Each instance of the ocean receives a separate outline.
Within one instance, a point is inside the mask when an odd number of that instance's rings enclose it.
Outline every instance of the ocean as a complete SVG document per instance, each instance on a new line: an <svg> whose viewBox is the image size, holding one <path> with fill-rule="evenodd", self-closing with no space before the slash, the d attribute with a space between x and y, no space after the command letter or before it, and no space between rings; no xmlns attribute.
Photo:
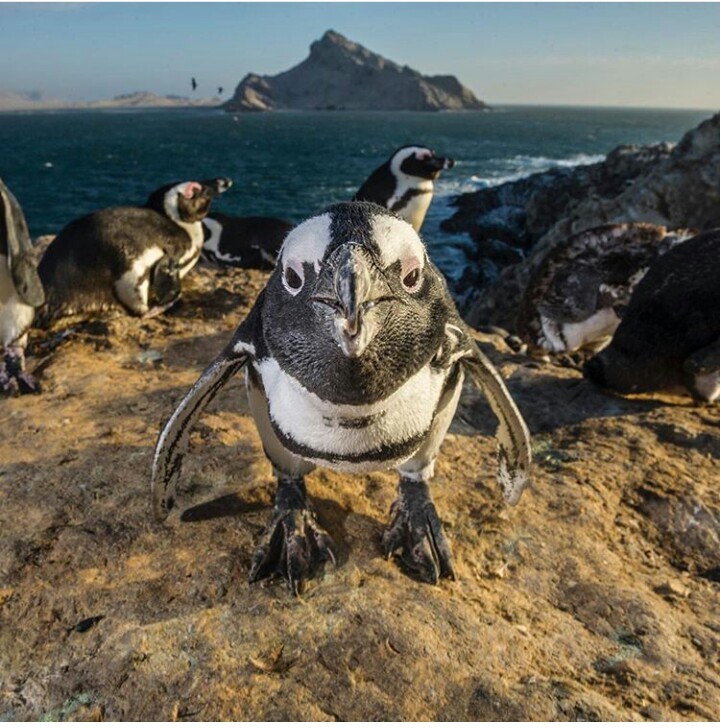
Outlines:
<svg viewBox="0 0 720 728"><path fill-rule="evenodd" d="M617 145L674 141L713 112L701 111L507 106L486 113L346 112L293 112L236 115L205 109L68 111L0 114L0 174L22 205L33 237L57 232L73 218L106 206L143 203L149 192L170 181L228 176L235 185L217 201L214 209L233 215L271 215L298 222L334 202L350 199L366 177L398 147L412 142L432 147L439 154L455 158L456 166L442 175L422 233L434 260L449 278L456 278L464 268L466 237L444 233L438 225L453 213L450 202L456 194L480 189L558 166L574 166L599 161Z"/></svg>

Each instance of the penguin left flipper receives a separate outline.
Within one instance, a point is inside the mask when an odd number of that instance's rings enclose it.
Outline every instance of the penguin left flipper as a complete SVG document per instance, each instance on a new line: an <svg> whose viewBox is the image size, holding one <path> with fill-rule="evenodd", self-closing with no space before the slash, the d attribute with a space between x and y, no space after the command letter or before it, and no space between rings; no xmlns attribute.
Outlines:
<svg viewBox="0 0 720 728"><path fill-rule="evenodd" d="M466 371L482 391L499 422L496 437L498 445L498 481L502 488L505 500L511 505L517 504L523 492L530 483L529 476L530 464L532 459L530 437L526 424L496 369L472 340L471 348L468 354L460 361Z"/></svg>
<svg viewBox="0 0 720 728"><path fill-rule="evenodd" d="M197 381L180 403L160 433L156 444L152 467L151 488L155 518L161 520L166 518L174 503L177 484L181 474L183 458L188 448L189 434L201 413L230 379L242 369L255 352L253 338L259 318L258 309L262 298L261 294L249 316L240 326L231 341L203 372Z"/></svg>
<svg viewBox="0 0 720 728"><path fill-rule="evenodd" d="M21 302L33 307L40 307L45 301L45 296L42 284L38 275L33 257L33 250L26 221L19 203L4 183L0 179L0 197L3 206L4 230L7 241L7 249L11 278Z"/></svg>

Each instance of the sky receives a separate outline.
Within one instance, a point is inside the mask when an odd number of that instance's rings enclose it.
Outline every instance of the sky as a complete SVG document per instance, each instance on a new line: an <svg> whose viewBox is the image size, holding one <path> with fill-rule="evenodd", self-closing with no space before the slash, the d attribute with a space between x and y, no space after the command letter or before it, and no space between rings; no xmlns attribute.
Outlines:
<svg viewBox="0 0 720 728"><path fill-rule="evenodd" d="M425 74L454 74L487 103L595 105L711 109L720 108L720 3L232 3L0 3L0 45L3 70L0 76L0 92L41 91L46 97L75 100L99 99L136 91L209 97L222 85L227 98L245 73L276 74L307 58L310 43L331 28L400 64L406 64ZM193 75L200 86L194 94L189 85Z"/></svg>

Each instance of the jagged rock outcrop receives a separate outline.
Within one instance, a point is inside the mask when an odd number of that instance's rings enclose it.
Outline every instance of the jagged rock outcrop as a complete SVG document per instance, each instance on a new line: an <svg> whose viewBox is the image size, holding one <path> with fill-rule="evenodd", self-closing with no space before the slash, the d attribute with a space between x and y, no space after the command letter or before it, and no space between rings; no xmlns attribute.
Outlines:
<svg viewBox="0 0 720 728"><path fill-rule="evenodd" d="M643 147L621 146L611 152L603 162L569 169L555 169L497 187L463 195L454 201L459 210L442 224L445 231L469 233L474 242L479 268L465 272L459 292L466 318L474 325L491 323L512 329L519 299L531 274L546 251L571 235L606 223L647 222L673 228L690 227L702 230L720 226L720 113L687 133L677 145L660 144Z"/></svg>
<svg viewBox="0 0 720 728"><path fill-rule="evenodd" d="M262 76L252 73L245 76L237 87L234 96L222 107L229 111L266 111L276 109L370 110L411 110L424 111L447 110L480 110L489 108L452 75L425 76L407 66L400 66L329 29L320 40L311 44L309 57L297 66L275 76Z"/></svg>

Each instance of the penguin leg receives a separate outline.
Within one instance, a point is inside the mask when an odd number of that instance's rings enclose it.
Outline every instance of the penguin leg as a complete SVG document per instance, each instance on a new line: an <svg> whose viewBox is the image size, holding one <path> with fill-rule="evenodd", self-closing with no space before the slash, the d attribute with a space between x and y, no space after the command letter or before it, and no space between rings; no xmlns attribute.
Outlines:
<svg viewBox="0 0 720 728"><path fill-rule="evenodd" d="M440 578L455 579L451 548L444 534L443 528L429 492L429 485L422 480L417 481L401 476L398 488L398 496L391 508L391 521L383 536L382 542L385 555L388 559L398 552L401 565L419 579L427 583L436 584Z"/></svg>
<svg viewBox="0 0 720 728"><path fill-rule="evenodd" d="M423 581L435 584L439 578L455 579L451 548L445 536L437 511L430 495L428 482L433 476L436 457L454 416L462 388L464 373L461 367L456 367L449 377L444 391L440 399L435 417L425 442L413 456L399 468L400 478L397 498L391 507L390 522L383 535L382 544L385 556L389 558L398 553L401 566Z"/></svg>
<svg viewBox="0 0 720 728"><path fill-rule="evenodd" d="M329 534L318 524L315 514L308 505L304 477L279 476L271 522L259 543L253 557L249 577L251 583L278 574L286 581L292 593L296 596L302 592L306 578L312 576L321 565L329 561L335 564L335 546Z"/></svg>
<svg viewBox="0 0 720 728"><path fill-rule="evenodd" d="M4 357L0 370L0 387L5 394L10 394L16 385L19 390L20 394L37 394L41 392L41 388L35 377L25 370L25 356L24 352L27 341L27 335L24 335L11 346L5 346Z"/></svg>

